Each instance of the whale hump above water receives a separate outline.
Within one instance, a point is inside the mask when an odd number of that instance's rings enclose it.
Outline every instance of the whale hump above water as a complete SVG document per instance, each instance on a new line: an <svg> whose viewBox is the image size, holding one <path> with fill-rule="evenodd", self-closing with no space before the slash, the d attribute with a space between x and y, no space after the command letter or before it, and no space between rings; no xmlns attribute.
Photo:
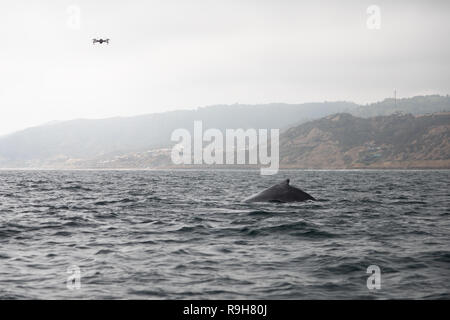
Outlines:
<svg viewBox="0 0 450 320"><path fill-rule="evenodd" d="M299 202L309 200L315 200L312 196L296 187L289 185L290 180L287 179L282 182L278 184L272 186L256 194L245 199L244 202L283 202L281 203L290 202Z"/></svg>

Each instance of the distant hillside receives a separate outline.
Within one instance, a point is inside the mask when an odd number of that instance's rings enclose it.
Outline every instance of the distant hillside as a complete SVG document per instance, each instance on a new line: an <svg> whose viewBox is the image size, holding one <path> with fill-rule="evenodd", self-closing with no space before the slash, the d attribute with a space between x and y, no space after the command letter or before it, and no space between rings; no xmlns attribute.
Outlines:
<svg viewBox="0 0 450 320"><path fill-rule="evenodd" d="M409 165L405 161L414 161L419 166L441 166L442 161L447 161L443 153L447 152L446 145L439 145L436 150L429 149L436 141L420 140L418 135L424 135L423 131L437 125L433 122L426 128L415 117L398 115L385 118L394 121L388 135L383 135L385 128L377 129L379 125L385 126L381 120L354 118L407 113L420 115L444 111L450 112L450 97L437 95L400 99L396 101L389 99L362 107L350 102L334 102L310 103L294 105L278 103L261 105L218 105L193 110L177 111L131 117L102 119L98 120L76 120L52 123L27 129L0 138L0 168L34 167L55 168L151 168L168 166L170 148L173 144L170 140L171 133L178 128L185 128L191 131L195 120L202 120L205 128L216 128L221 130L237 128L282 128L282 162L287 166L331 168L332 167L345 167L378 166L384 158L387 162L382 166ZM415 136L418 140L414 144L415 148L425 148L421 155L410 150L403 153L395 153L414 141L406 139ZM389 146L390 141L389 135L405 134L405 144ZM328 127L329 118L317 119L342 112L354 114L342 115ZM335 150L329 154L320 148ZM391 119L402 119L403 125ZM360 150L357 157L353 152ZM316 144L310 138L318 139ZM437 135L432 139L437 139L442 136ZM359 146L363 149L351 149ZM416 161L428 161L420 164ZM284 133L291 127L295 127Z"/></svg>
<svg viewBox="0 0 450 320"><path fill-rule="evenodd" d="M166 147L172 144L170 140L171 134L176 128L186 128L192 132L194 120L202 120L205 128L217 128L221 130L228 128L287 128L292 124L318 118L338 112L342 112L357 108L356 104L348 102L325 102L323 103L309 103L294 105L278 103L261 105L218 105L193 110L177 111L131 117L102 119L98 120L78 120L59 122L31 128L0 138L0 167L34 167L63 166L66 162L71 163L75 160L85 161L93 159L104 158L108 159L116 156L133 152L143 152L157 148Z"/></svg>
<svg viewBox="0 0 450 320"><path fill-rule="evenodd" d="M409 115L401 115L381 116L367 119L355 117L349 114L340 114L328 116L290 129L281 136L280 147L280 157L283 167L308 168L450 168L450 113L438 114L417 116Z"/></svg>
<svg viewBox="0 0 450 320"><path fill-rule="evenodd" d="M352 114L352 115L365 118L378 116L389 115L395 113L414 114L412 115L428 114L440 112L450 112L450 96L429 95L427 96L417 96L409 98L395 99L391 98L383 100L383 101L359 107L348 112Z"/></svg>

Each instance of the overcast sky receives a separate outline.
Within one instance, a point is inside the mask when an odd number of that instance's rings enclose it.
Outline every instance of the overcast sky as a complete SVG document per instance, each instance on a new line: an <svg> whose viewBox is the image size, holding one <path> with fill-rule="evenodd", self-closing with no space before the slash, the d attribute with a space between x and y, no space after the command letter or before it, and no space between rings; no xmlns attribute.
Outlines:
<svg viewBox="0 0 450 320"><path fill-rule="evenodd" d="M396 88L400 97L435 93L450 94L450 1L355 1L221 0L101 1L77 0L71 1L57 0L0 0L0 135L53 120L134 115L217 104L286 102L291 103L344 100L366 103L392 96ZM378 5L381 14L380 29L368 29L367 20L373 15L366 12L369 5ZM91 43L94 37L112 39L109 45ZM80 9L80 23L78 29L76 13Z"/></svg>

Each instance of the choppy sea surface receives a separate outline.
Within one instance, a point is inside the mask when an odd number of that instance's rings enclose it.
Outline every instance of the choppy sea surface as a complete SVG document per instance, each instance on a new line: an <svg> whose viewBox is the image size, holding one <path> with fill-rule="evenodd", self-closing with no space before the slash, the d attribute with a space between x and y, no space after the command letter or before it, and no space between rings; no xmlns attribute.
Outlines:
<svg viewBox="0 0 450 320"><path fill-rule="evenodd" d="M287 170L273 176L261 176L258 171L179 171L0 171L0 299L326 299L450 299L450 171L311 171ZM291 183L314 196L318 201L292 204L265 203L241 203L244 198L285 179L290 177ZM381 273L381 289L368 290L367 285L369 265L379 266Z"/></svg>

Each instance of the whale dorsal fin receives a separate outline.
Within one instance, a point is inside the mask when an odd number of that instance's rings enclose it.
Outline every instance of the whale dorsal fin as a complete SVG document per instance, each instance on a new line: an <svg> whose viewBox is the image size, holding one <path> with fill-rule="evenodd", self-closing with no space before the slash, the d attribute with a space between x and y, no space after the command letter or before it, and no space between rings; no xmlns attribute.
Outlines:
<svg viewBox="0 0 450 320"><path fill-rule="evenodd" d="M287 179L285 180L280 184L285 185L289 185L290 181L290 179Z"/></svg>

